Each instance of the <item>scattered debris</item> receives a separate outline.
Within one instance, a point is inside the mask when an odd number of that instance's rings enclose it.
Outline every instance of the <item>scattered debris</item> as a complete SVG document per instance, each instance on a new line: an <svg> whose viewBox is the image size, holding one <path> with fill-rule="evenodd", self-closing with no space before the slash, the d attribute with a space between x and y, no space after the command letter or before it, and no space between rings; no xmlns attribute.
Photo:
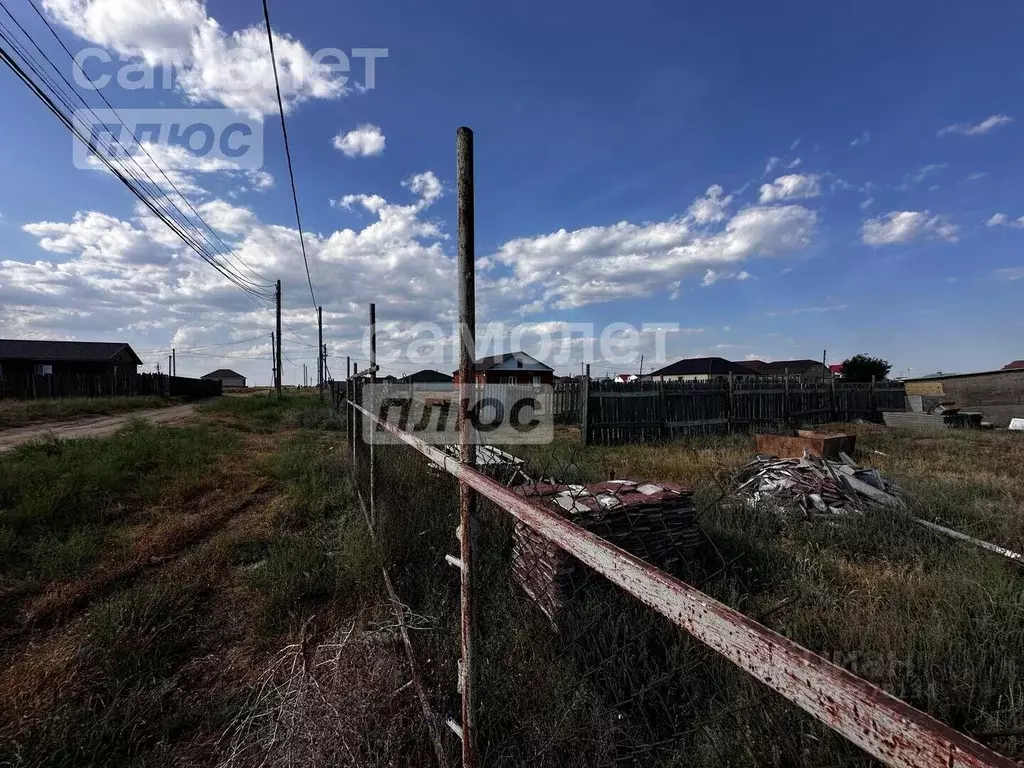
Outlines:
<svg viewBox="0 0 1024 768"><path fill-rule="evenodd" d="M534 483L517 486L514 491L547 509L555 512L632 554L660 567L668 567L689 561L698 539L692 500L694 487L674 484L613 480L586 486L544 483ZM516 523L513 550L513 569L516 580L547 616L554 621L558 611L584 582L587 572L582 564L522 523Z"/></svg>
<svg viewBox="0 0 1024 768"><path fill-rule="evenodd" d="M874 510L904 510L901 488L881 476L877 469L860 467L844 452L839 453L840 461L834 462L805 452L801 459L789 459L760 454L740 470L737 491L752 506L768 503L783 515L798 511L809 520ZM910 520L945 536L959 540L1006 558L1019 565L1024 565L1024 555L997 545L975 538L934 522L911 516Z"/></svg>
<svg viewBox="0 0 1024 768"><path fill-rule="evenodd" d="M798 511L808 518L824 515L841 515L881 507L898 508L904 506L899 497L900 489L882 477L877 470L860 468L845 452L839 452L839 461L831 461L806 452L802 458L780 458L762 453L740 470L737 491L753 505L769 502L783 512Z"/></svg>

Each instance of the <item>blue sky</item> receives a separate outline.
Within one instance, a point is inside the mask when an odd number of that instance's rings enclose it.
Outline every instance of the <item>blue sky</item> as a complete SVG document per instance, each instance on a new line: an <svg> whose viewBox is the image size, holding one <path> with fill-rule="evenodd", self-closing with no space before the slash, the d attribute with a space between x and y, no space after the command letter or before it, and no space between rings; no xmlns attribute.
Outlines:
<svg viewBox="0 0 1024 768"><path fill-rule="evenodd" d="M709 354L731 358L841 358L859 352L885 356L897 373L992 369L1024 356L1023 188L1020 30L1024 8L1013 4L750 4L741 9L658 3L523 3L501 8L466 2L343 5L297 0L270 4L283 58L300 63L318 49L387 48L368 91L362 62L353 59L352 81L342 88L327 75L285 84L288 123L313 275L335 374L347 353L358 359L367 303L376 301L386 350L396 350L414 322L450 322L454 308L454 138L459 124L475 130L479 320L559 330L571 323L679 324L667 341L668 358ZM107 173L73 167L70 135L7 69L0 73L0 94L7 116L0 128L0 314L0 336L128 340L153 369L173 344L180 349L179 372L194 376L223 365L268 382L270 318L138 210L132 195ZM286 354L297 364L310 363L314 324L293 215L271 80L243 89L223 66L223 52L243 47L256 62L267 58L260 3L181 0L46 0L44 9L72 51L98 46L116 59L93 74L144 61L163 73L165 49L179 48L185 62L171 89L124 90L113 84L102 91L117 109L231 107L264 120L266 162L259 176L165 153L154 155L247 264L285 284ZM24 0L4 1L70 78L73 68ZM558 366L576 369L585 345L570 345ZM401 357L383 368L404 373L422 366ZM597 374L636 367L595 359ZM287 363L286 382L302 373Z"/></svg>

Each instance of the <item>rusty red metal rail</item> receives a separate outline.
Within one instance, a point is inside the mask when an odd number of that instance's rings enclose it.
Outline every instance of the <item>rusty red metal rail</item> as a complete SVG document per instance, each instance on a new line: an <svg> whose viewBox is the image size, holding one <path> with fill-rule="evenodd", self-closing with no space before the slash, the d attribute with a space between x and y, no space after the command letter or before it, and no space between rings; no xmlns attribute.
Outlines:
<svg viewBox="0 0 1024 768"><path fill-rule="evenodd" d="M354 408L525 524L608 579L882 762L901 768L1020 768L1018 764L968 737L687 584L659 570L554 513L537 506L469 466L464 465L412 435L379 420L354 402Z"/></svg>

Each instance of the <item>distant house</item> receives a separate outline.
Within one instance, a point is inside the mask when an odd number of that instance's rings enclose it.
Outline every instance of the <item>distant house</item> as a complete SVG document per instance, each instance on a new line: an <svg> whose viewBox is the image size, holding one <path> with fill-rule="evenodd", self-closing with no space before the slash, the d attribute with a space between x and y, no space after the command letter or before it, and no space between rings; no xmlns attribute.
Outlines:
<svg viewBox="0 0 1024 768"><path fill-rule="evenodd" d="M553 383L554 370L550 367L522 351L481 358L474 363L474 376L478 384L504 383L513 384L542 384L549 385ZM453 373L453 383L459 384L459 371Z"/></svg>
<svg viewBox="0 0 1024 768"><path fill-rule="evenodd" d="M826 379L832 376L833 372L819 361L806 359L786 360L766 362L757 360L751 361L745 361L741 364L763 376L776 376L811 381Z"/></svg>
<svg viewBox="0 0 1024 768"><path fill-rule="evenodd" d="M831 373L834 377L841 378L843 375L843 364L833 364L828 366Z"/></svg>
<svg viewBox="0 0 1024 768"><path fill-rule="evenodd" d="M444 373L431 369L425 369L408 375L399 379L398 383L412 384L416 389L423 390L450 390L453 385L453 377Z"/></svg>
<svg viewBox="0 0 1024 768"><path fill-rule="evenodd" d="M401 382L424 383L453 383L453 377L444 373L431 369L425 369L408 375L400 379Z"/></svg>
<svg viewBox="0 0 1024 768"><path fill-rule="evenodd" d="M698 358L686 358L654 371L642 378L657 381L665 382L676 381L710 381L728 378L731 373L733 377L750 378L757 376L756 372L747 367L743 364L732 362L720 357L702 357Z"/></svg>
<svg viewBox="0 0 1024 768"><path fill-rule="evenodd" d="M217 380L221 382L223 388L242 388L246 387L246 378L240 374L229 369L218 369L201 377L201 379L208 380Z"/></svg>
<svg viewBox="0 0 1024 768"><path fill-rule="evenodd" d="M1024 360L1016 360L1004 366L1002 370L1013 370L1024 369Z"/></svg>
<svg viewBox="0 0 1024 768"><path fill-rule="evenodd" d="M615 375L615 381L622 383L627 383L635 381L639 378L637 374L625 373Z"/></svg>
<svg viewBox="0 0 1024 768"><path fill-rule="evenodd" d="M90 375L112 375L135 374L138 366L143 364L141 360L127 343L113 342L60 341L42 340L6 340L0 340L0 377L9 378L37 375L49 376Z"/></svg>

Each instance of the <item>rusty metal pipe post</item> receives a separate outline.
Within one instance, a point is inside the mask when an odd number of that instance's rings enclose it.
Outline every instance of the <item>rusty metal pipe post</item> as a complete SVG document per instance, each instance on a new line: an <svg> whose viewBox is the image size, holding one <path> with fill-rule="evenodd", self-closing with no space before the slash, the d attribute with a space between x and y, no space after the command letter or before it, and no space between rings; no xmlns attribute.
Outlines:
<svg viewBox="0 0 1024 768"><path fill-rule="evenodd" d="M376 530L378 523L375 490L375 425L371 423L369 427L369 503L371 524ZM376 384L376 318L375 303L370 303L370 370L369 368L371 386ZM376 397L376 391L373 396Z"/></svg>
<svg viewBox="0 0 1024 768"><path fill-rule="evenodd" d="M470 128L460 127L457 132L457 260L460 333L459 366L460 394L459 414L460 462L475 467L475 446L470 439L469 400L475 387L474 365L475 359L475 244L473 158L473 134ZM477 493L465 483L460 483L459 526L461 573L461 650L462 668L461 703L462 755L464 768L473 768L476 762L475 703L475 627L473 611L474 541Z"/></svg>
<svg viewBox="0 0 1024 768"><path fill-rule="evenodd" d="M322 403L323 400L323 393L325 377L325 358L323 352L324 347L323 342L322 313L322 306L317 306L318 328L318 348L319 352L318 359L318 386L319 398Z"/></svg>
<svg viewBox="0 0 1024 768"><path fill-rule="evenodd" d="M282 310L281 281L277 279L276 284L276 356L275 379L275 388L278 398L282 397L282 354L281 331L282 320L281 316Z"/></svg>

